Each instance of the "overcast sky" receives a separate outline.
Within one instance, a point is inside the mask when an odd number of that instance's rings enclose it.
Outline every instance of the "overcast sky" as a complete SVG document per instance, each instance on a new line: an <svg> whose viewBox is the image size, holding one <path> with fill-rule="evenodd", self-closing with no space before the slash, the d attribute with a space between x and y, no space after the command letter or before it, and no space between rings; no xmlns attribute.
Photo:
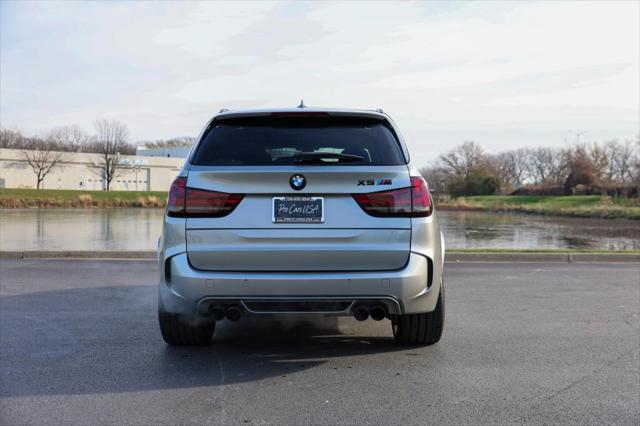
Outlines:
<svg viewBox="0 0 640 426"><path fill-rule="evenodd" d="M585 132L582 141L635 137L640 131L640 1L578 2L352 2L234 2L13 2L1 1L0 125L38 135L57 125L78 124L89 131L95 118L113 118L127 123L133 141L198 134L205 121L222 107L231 108L296 106L302 97L309 106L384 108L399 124L416 161L422 163L465 140L475 140L491 152L530 145L563 146L568 139L576 140L571 131Z"/></svg>

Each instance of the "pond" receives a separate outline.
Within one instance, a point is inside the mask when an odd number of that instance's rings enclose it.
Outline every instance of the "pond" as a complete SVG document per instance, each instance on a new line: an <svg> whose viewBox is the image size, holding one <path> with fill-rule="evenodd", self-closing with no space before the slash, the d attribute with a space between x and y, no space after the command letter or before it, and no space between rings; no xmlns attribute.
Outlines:
<svg viewBox="0 0 640 426"><path fill-rule="evenodd" d="M640 221L621 219L597 219L532 215L528 214L469 211L438 211L438 215L448 248L496 248L519 249L594 249L609 250L640 249Z"/></svg>
<svg viewBox="0 0 640 426"><path fill-rule="evenodd" d="M163 209L130 208L125 209L0 209L0 250L154 250L161 230ZM564 249L570 248L591 249L640 249L640 222L628 220L589 219L542 216L508 213L495 213L472 211L437 211L444 232L448 248Z"/></svg>

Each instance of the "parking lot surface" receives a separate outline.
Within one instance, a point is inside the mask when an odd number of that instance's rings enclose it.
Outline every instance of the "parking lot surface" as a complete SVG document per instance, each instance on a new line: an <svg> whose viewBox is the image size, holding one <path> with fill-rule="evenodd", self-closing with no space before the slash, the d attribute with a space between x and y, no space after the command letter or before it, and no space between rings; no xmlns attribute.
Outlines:
<svg viewBox="0 0 640 426"><path fill-rule="evenodd" d="M350 318L293 319L284 321L266 317L246 318L237 323L220 322L210 347L176 348L163 344L156 321L156 273L153 261L29 260L0 260L0 424L136 424L183 423L248 424L480 424L564 423L587 424L639 424L640 412L640 264L574 264L510 263L447 264L446 271L447 300L445 329L442 341L433 347L399 347L393 343L389 321L360 323Z"/></svg>

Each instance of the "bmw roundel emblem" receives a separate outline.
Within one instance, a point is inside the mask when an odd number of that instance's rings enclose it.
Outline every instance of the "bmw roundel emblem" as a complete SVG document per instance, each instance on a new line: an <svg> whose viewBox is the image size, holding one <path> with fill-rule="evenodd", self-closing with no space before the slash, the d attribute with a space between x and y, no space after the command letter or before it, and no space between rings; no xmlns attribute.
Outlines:
<svg viewBox="0 0 640 426"><path fill-rule="evenodd" d="M297 190L302 190L306 185L306 179L303 175L299 174L295 174L290 177L290 182L289 182L292 189Z"/></svg>

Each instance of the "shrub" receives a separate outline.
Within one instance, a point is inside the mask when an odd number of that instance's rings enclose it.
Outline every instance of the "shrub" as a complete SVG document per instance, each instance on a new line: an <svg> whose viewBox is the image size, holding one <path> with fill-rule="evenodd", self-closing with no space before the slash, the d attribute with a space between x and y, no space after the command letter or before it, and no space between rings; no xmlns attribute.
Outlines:
<svg viewBox="0 0 640 426"><path fill-rule="evenodd" d="M525 186L517 189L510 194L511 195L547 196L557 196L564 195L564 187L559 185L542 184L544 185L537 185Z"/></svg>
<svg viewBox="0 0 640 426"><path fill-rule="evenodd" d="M493 195L497 193L500 188L500 182L498 178L482 168L478 168L472 170L466 177L453 180L448 186L448 190L451 195L455 197L461 196L482 195Z"/></svg>

